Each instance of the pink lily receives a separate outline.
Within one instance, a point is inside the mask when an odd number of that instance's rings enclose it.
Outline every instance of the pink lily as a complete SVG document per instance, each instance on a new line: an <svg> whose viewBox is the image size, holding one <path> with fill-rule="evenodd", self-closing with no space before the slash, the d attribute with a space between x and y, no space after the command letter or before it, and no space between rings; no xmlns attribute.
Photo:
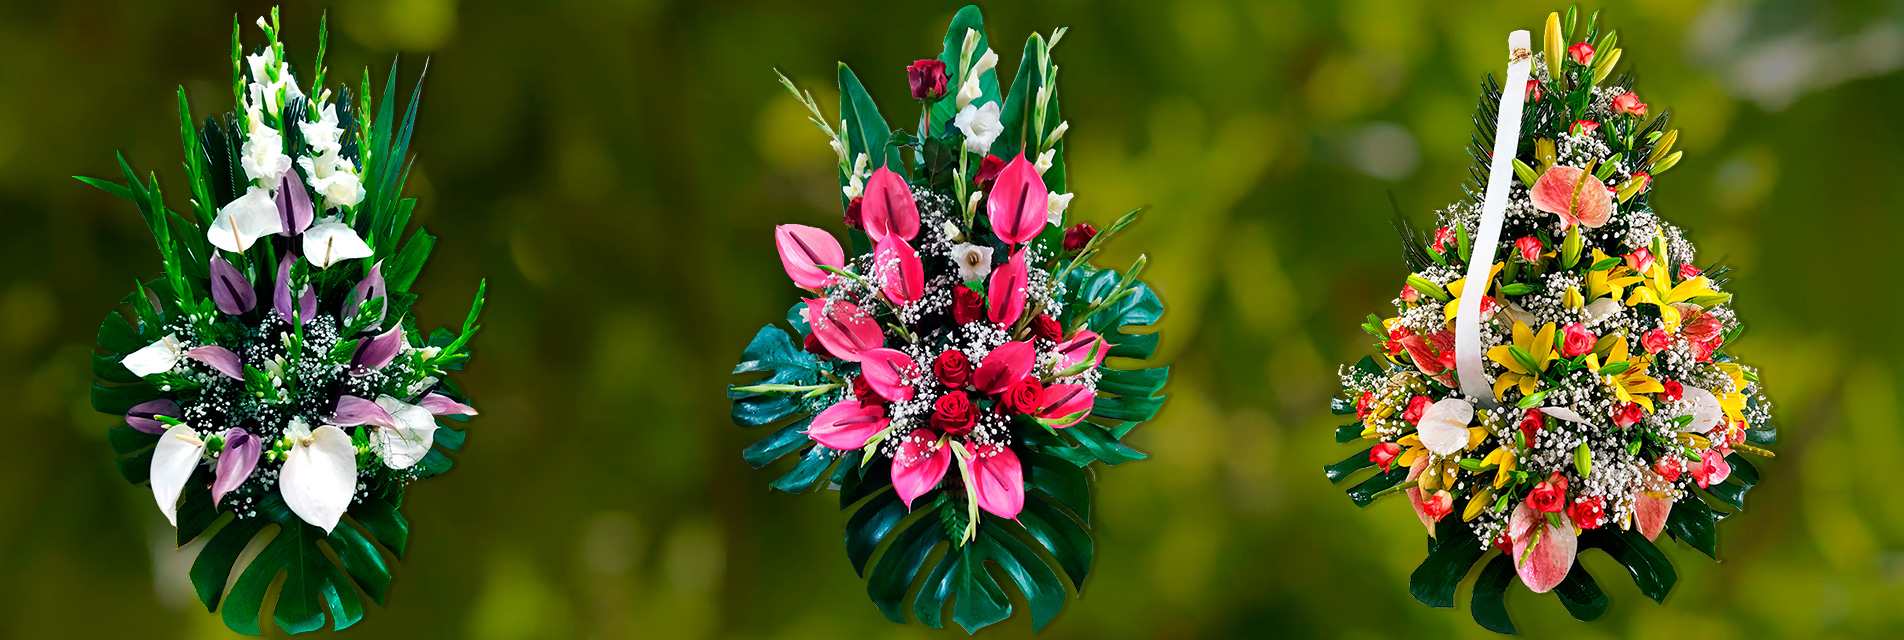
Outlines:
<svg viewBox="0 0 1904 640"><path fill-rule="evenodd" d="M287 252L280 264L274 297L274 309L287 324L309 323L315 318L318 306L314 288L308 283L294 303L291 287L291 268L297 259Z"/></svg>
<svg viewBox="0 0 1904 640"><path fill-rule="evenodd" d="M972 492L979 507L1002 518L1015 519L1022 509L1024 502L1024 480L1022 466L1018 456L1008 447L996 444L977 446L966 442L970 468L970 474L967 479L968 490Z"/></svg>
<svg viewBox="0 0 1904 640"><path fill-rule="evenodd" d="M808 299L807 319L814 333L828 352L841 360L852 362L861 362L863 352L883 346L884 336L876 321L854 304L844 301L831 301L824 299Z"/></svg>
<svg viewBox="0 0 1904 640"><path fill-rule="evenodd" d="M918 428L900 440L899 450L894 454L890 473L895 491L910 509L914 500L935 488L943 479L950 465L951 451L932 430Z"/></svg>
<svg viewBox="0 0 1904 640"><path fill-rule="evenodd" d="M223 437L224 445L215 465L215 475L211 490L215 507L219 504L224 496L241 485L255 470L262 451L262 440L241 428L234 427L227 430Z"/></svg>
<svg viewBox="0 0 1904 640"><path fill-rule="evenodd" d="M994 269L990 277L987 296L990 305L989 318L992 322L1003 325L1009 325L1016 321L1024 311L1028 278L1028 271L1025 261L1025 251L1021 249L1012 255L1006 264Z"/></svg>
<svg viewBox="0 0 1904 640"><path fill-rule="evenodd" d="M1657 498L1649 496L1643 491L1634 494L1634 521L1639 530L1649 541L1657 539L1664 527L1675 502L1668 498Z"/></svg>
<svg viewBox="0 0 1904 640"><path fill-rule="evenodd" d="M1080 330L1069 339L1057 345L1056 350L1062 357L1060 370L1069 369L1089 358L1093 358L1092 367L1101 366L1109 350L1109 344L1098 334L1088 330Z"/></svg>
<svg viewBox="0 0 1904 640"><path fill-rule="evenodd" d="M914 394L913 381L921 378L919 367L913 359L903 352L888 348L877 348L862 353L862 373L868 383L879 396L893 402L902 402L911 400Z"/></svg>
<svg viewBox="0 0 1904 640"><path fill-rule="evenodd" d="M775 241L785 271L797 286L811 290L822 289L832 277L822 266L843 267L845 258L842 248L834 236L818 228L803 225L789 224L775 227Z"/></svg>
<svg viewBox="0 0 1904 640"><path fill-rule="evenodd" d="M987 199L987 211L992 228L1000 238L1011 244L1022 244L1036 237L1043 229L1047 221L1049 192L1036 168L1021 151L999 174Z"/></svg>
<svg viewBox="0 0 1904 640"><path fill-rule="evenodd" d="M452 415L475 416L479 413L471 406L457 402L445 395L432 392L423 397L418 404L428 410L434 415Z"/></svg>
<svg viewBox="0 0 1904 640"><path fill-rule="evenodd" d="M1046 387L1042 392L1036 417L1042 420L1053 422L1063 420L1063 424L1050 424L1056 428L1064 428L1074 425L1088 417L1093 407L1095 395L1088 386L1072 384L1054 384Z"/></svg>
<svg viewBox="0 0 1904 640"><path fill-rule="evenodd" d="M1584 169L1557 165L1544 172L1530 189L1530 197L1537 210L1558 215L1563 223L1563 228L1570 227L1577 222L1589 228L1597 228L1607 223L1615 209L1611 194L1602 181L1591 175L1584 175Z"/></svg>
<svg viewBox="0 0 1904 640"><path fill-rule="evenodd" d="M1022 341L1008 342L993 349L984 357L972 376L971 383L976 389L985 394L993 394L1001 392L1029 374L1035 365L1035 349L1031 343Z"/></svg>
<svg viewBox="0 0 1904 640"><path fill-rule="evenodd" d="M244 367L239 357L234 353L224 347L212 345L193 348L185 352L185 357L200 361L231 378L242 381L244 377Z"/></svg>
<svg viewBox="0 0 1904 640"><path fill-rule="evenodd" d="M1512 544L1513 559L1521 581L1533 592L1545 593L1561 583L1570 571L1576 557L1578 542L1573 524L1565 513L1557 514L1561 526L1550 525L1544 514L1534 511L1524 502L1517 506L1510 520L1508 531ZM1533 539L1538 530L1538 540Z"/></svg>
<svg viewBox="0 0 1904 640"><path fill-rule="evenodd" d="M865 446L868 440L888 426L889 420L885 415L883 405L865 405L855 400L847 400L835 404L817 414L805 432L815 442L832 449L844 451L856 450Z"/></svg>
<svg viewBox="0 0 1904 640"><path fill-rule="evenodd" d="M257 302L255 290L245 276L221 256L214 256L209 266L212 294L215 304L220 311L228 315L238 315L248 312L254 308Z"/></svg>
<svg viewBox="0 0 1904 640"><path fill-rule="evenodd" d="M862 220L869 238L877 243L889 236L896 236L903 240L913 240L919 232L920 218L915 201L908 186L901 176L882 166L871 175L863 192L861 207Z"/></svg>
<svg viewBox="0 0 1904 640"><path fill-rule="evenodd" d="M895 235L889 235L878 243L875 253L875 276L888 300L902 306L919 300L924 294L924 278L923 265L916 251L904 240Z"/></svg>

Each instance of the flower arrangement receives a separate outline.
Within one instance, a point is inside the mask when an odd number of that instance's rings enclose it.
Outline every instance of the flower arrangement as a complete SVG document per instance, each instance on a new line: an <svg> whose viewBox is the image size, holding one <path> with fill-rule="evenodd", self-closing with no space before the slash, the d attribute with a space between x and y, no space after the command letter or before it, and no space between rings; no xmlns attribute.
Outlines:
<svg viewBox="0 0 1904 640"><path fill-rule="evenodd" d="M1120 328L1153 324L1163 312L1160 300L1139 280L1144 258L1122 274L1088 264L1106 240L1132 222L1134 211L1099 233L1087 222L1064 227L1068 203L1062 121L1051 52L1065 32L1030 36L1009 95L1002 95L978 8L966 7L953 18L941 55L909 66L911 94L922 110L917 134L892 131L850 68L840 65L841 117L836 130L809 95L781 77L836 150L851 256L828 230L789 224L775 228L775 241L788 277L808 294L786 317L793 334L771 324L757 333L734 372L767 374L753 383L729 386L734 421L742 426L783 425L743 453L756 468L793 453L798 461L771 487L797 493L825 484L839 489L842 508L860 505L846 525L847 558L868 581L870 598L887 617L902 624L909 588L921 581L911 607L921 622L938 629L949 598L953 620L971 632L1009 617L1012 607L986 563L995 563L1025 596L1038 630L1062 609L1067 590L1056 571L1080 589L1092 563L1089 466L1094 460L1113 465L1145 457L1119 440L1158 411L1168 369L1113 369L1105 358L1148 359L1159 335L1124 333ZM875 550L889 539L885 552L867 574ZM947 551L929 568L927 558L943 545ZM1031 545L1048 552L1055 570Z"/></svg>
<svg viewBox="0 0 1904 640"><path fill-rule="evenodd" d="M1536 593L1553 591L1577 619L1595 620L1609 601L1576 559L1584 549L1602 549L1627 568L1646 596L1662 601L1677 578L1654 541L1663 533L1716 558L1715 524L1739 508L1760 475L1743 454L1769 456L1775 433L1756 370L1736 363L1725 350L1743 331L1723 290L1725 267L1699 264L1683 231L1661 219L1648 204L1652 181L1682 158L1665 113L1652 118L1626 75L1607 81L1621 54L1615 32L1600 33L1596 12L1576 43L1576 9L1547 18L1544 53L1533 55L1520 31L1506 86L1485 82L1473 155L1480 161L1467 200L1439 212L1439 229L1428 239L1400 222L1410 271L1389 319L1370 315L1365 328L1380 354L1340 370L1343 394L1332 403L1335 413L1357 418L1337 430L1337 442L1365 441L1372 445L1325 470L1338 483L1364 468L1378 469L1347 492L1359 506L1391 493L1404 493L1431 538L1428 556L1411 577L1412 594L1427 606L1453 607L1456 587L1478 562L1498 548L1474 585L1472 617L1487 629L1514 633L1502 600L1515 578Z"/></svg>
<svg viewBox="0 0 1904 640"><path fill-rule="evenodd" d="M373 113L368 69L357 93L323 89L326 32L321 26L311 94L299 86L286 57L276 10L256 22L269 41L245 56L234 19L232 53L234 111L194 126L183 88L179 92L180 127L191 208L183 213L167 209L155 174L143 182L121 158L125 184L78 178L137 205L157 241L165 276L139 284L99 328L92 403L98 411L125 416L126 425L109 431L119 470L130 483L148 483L160 510L177 528L177 544L204 539L189 575L200 599L234 631L257 635L267 590L285 572L271 615L281 629L295 633L321 628L328 610L335 630L351 626L364 615L358 589L382 605L391 576L385 553L401 559L409 529L399 510L407 483L444 473L452 463L439 449L460 449L465 432L438 424L437 417L465 420L477 413L449 376L467 361L484 293L479 291L459 335L442 328L424 335L408 312L416 296L409 291L435 243L422 229L401 240L416 200L401 198L407 149L421 86L413 94L400 122L387 99ZM240 553L260 534L273 537L233 581ZM395 95L394 69L383 95Z"/></svg>

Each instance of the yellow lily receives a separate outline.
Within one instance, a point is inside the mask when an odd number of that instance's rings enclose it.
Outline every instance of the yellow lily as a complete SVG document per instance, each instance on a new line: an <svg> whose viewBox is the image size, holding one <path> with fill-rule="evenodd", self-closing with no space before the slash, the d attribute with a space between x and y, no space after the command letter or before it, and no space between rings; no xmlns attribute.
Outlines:
<svg viewBox="0 0 1904 640"><path fill-rule="evenodd" d="M1626 287L1641 281L1641 278L1634 274L1630 268L1622 264L1606 270L1592 271L1588 273L1586 279L1588 290L1585 297L1588 302L1610 295L1617 296L1623 295ZM1609 258L1602 250L1594 249L1591 264L1596 264Z"/></svg>
<svg viewBox="0 0 1904 640"><path fill-rule="evenodd" d="M1555 323L1547 323L1537 334L1524 324L1516 321L1513 329L1514 345L1531 355L1536 368L1530 371L1513 356L1511 346L1501 345L1490 349L1487 354L1489 358L1508 369L1497 378L1494 389L1498 401L1503 399L1505 390L1517 385L1523 395L1531 395L1537 389L1539 376L1547 368L1548 364L1559 357L1554 347Z"/></svg>
<svg viewBox="0 0 1904 640"><path fill-rule="evenodd" d="M1640 304L1653 304L1659 308L1662 322L1669 331L1677 331L1681 317L1680 311L1670 305L1700 297L1720 295L1710 287L1707 277L1698 276L1675 285L1671 283L1670 276L1665 264L1666 260L1656 260L1641 281L1641 286L1634 289L1625 302L1626 306L1636 306Z"/></svg>
<svg viewBox="0 0 1904 640"><path fill-rule="evenodd" d="M1621 402L1633 402L1639 404L1649 413L1654 412L1653 400L1641 394L1663 393L1664 387L1660 381L1648 375L1646 371L1650 364L1650 356L1643 356L1629 359L1629 345L1624 335L1617 336L1608 352L1605 363L1595 370L1604 370L1607 366L1622 362L1628 365L1624 371L1606 377L1616 396Z"/></svg>
<svg viewBox="0 0 1904 640"><path fill-rule="evenodd" d="M1446 305L1444 310L1446 319L1451 328L1458 311L1458 302L1465 287L1465 277L1451 282L1445 288L1453 298ZM1494 284L1494 279L1505 266L1505 262L1495 262L1491 268L1488 277L1490 285Z"/></svg>
<svg viewBox="0 0 1904 640"><path fill-rule="evenodd" d="M1502 488L1511 478L1511 473L1516 467L1516 459L1510 447L1504 445L1496 449L1483 459L1482 466L1497 465L1493 487L1497 489Z"/></svg>

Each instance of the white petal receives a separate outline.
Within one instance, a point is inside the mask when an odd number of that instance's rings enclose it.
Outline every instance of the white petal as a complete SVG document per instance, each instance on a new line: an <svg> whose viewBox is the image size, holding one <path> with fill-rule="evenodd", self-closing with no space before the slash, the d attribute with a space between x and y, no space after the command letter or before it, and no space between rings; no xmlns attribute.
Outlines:
<svg viewBox="0 0 1904 640"><path fill-rule="evenodd" d="M1565 421L1581 424L1590 424L1587 420L1576 412L1571 409L1560 407L1547 407L1539 410L1549 416Z"/></svg>
<svg viewBox="0 0 1904 640"><path fill-rule="evenodd" d="M1679 430L1683 433L1708 433L1723 422L1723 410L1719 401L1713 393L1703 388L1684 386L1683 400L1690 403L1690 412L1678 415L1692 415L1694 418L1692 422Z"/></svg>
<svg viewBox="0 0 1904 640"><path fill-rule="evenodd" d="M1470 437L1467 426L1474 414L1474 407L1466 401L1455 397L1434 403L1423 414L1418 425L1418 435L1424 446L1438 456L1449 456L1466 448Z"/></svg>
<svg viewBox="0 0 1904 640"><path fill-rule="evenodd" d="M253 187L244 195L225 205L220 211L207 233L207 239L213 245L225 251L240 252L247 250L259 237L280 232L282 227L276 205L268 190Z"/></svg>
<svg viewBox="0 0 1904 640"><path fill-rule="evenodd" d="M1606 317L1617 313L1622 309L1621 303L1613 297L1603 297L1587 305L1585 310L1588 315L1588 325Z"/></svg>
<svg viewBox="0 0 1904 640"><path fill-rule="evenodd" d="M369 257L372 253L371 249L356 233L351 227L340 222L327 222L313 226L303 233L303 245L305 256L310 263L321 270L344 260Z"/></svg>
<svg viewBox="0 0 1904 640"><path fill-rule="evenodd" d="M1048 223L1053 226L1063 227L1064 212L1068 209L1069 203L1074 196L1073 192L1062 194L1051 194L1048 201Z"/></svg>
<svg viewBox="0 0 1904 640"><path fill-rule="evenodd" d="M121 362L128 370L140 377L170 371L183 356L183 351L176 334L169 334L164 338L125 356Z"/></svg>
<svg viewBox="0 0 1904 640"><path fill-rule="evenodd" d="M298 444L289 449L280 477L280 490L288 507L307 523L331 532L348 507L355 492L357 480L355 450L348 435L335 426L325 425L313 430L310 445Z"/></svg>
<svg viewBox="0 0 1904 640"><path fill-rule="evenodd" d="M414 465L428 454L433 444L433 435L438 425L429 410L417 405L408 404L389 396L380 396L375 403L392 416L397 426L393 428L379 427L374 429L372 436L387 466L393 469L406 469Z"/></svg>
<svg viewBox="0 0 1904 640"><path fill-rule="evenodd" d="M150 471L149 482L156 502L168 520L176 527L176 508L182 489L203 457L204 443L188 425L180 424L168 428L160 438L154 450Z"/></svg>

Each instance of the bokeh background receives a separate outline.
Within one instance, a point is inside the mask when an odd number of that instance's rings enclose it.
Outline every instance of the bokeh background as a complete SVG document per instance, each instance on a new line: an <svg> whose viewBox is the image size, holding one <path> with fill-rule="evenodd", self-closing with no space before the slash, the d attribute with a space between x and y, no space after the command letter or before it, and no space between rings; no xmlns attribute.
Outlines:
<svg viewBox="0 0 1904 640"><path fill-rule="evenodd" d="M490 279L487 327L465 382L483 411L454 472L413 487L405 510L415 527L388 604L345 633L358 638L919 638L960 634L885 622L844 558L834 500L768 492L778 469L750 470L738 451L760 434L733 427L721 389L746 339L794 302L769 241L774 223L837 224L830 151L772 76L776 66L835 108L833 61L848 61L895 120L906 120L905 64L934 54L955 2L340 0L285 6L287 42L306 80L320 11L330 9L332 78L353 80L367 64L380 80L400 52L404 87L430 58L409 191L422 200L417 220L441 238L416 308L427 324L457 323L480 276ZM1460 610L1428 610L1407 595L1406 578L1423 554L1421 530L1400 500L1357 510L1319 470L1352 450L1331 440L1333 368L1369 350L1356 320L1392 297L1403 273L1388 197L1417 222L1459 197L1478 79L1502 68L1503 36L1565 5L1519 2L1065 0L984 7L1008 73L1028 32L1072 27L1059 50L1077 216L1103 224L1139 204L1151 213L1105 254L1109 266L1149 253L1148 279L1169 305L1160 357L1175 366L1166 410L1129 440L1154 457L1099 473L1096 565L1082 597L1042 638L1491 637ZM1598 624L1574 623L1555 600L1514 588L1508 605L1527 636L1550 638L1896 637L1904 631L1904 493L1898 486L1900 273L1904 3L1862 2L1609 0L1603 6L1647 103L1674 111L1686 160L1656 183L1655 207L1735 268L1736 307L1753 327L1736 352L1764 369L1783 436L1747 511L1721 525L1722 562L1669 547L1681 580L1664 607L1646 600L1604 555L1586 560L1615 604ZM166 178L173 208L183 208L173 87L183 83L201 117L230 107L226 63L232 14L249 23L267 3L0 2L0 317L0 637L229 637L194 599L150 493L117 477L103 433L115 420L89 411L87 355L98 320L134 279L157 275L156 253L132 206L66 176L114 176L113 151ZM1022 612L984 637L1028 636Z"/></svg>

